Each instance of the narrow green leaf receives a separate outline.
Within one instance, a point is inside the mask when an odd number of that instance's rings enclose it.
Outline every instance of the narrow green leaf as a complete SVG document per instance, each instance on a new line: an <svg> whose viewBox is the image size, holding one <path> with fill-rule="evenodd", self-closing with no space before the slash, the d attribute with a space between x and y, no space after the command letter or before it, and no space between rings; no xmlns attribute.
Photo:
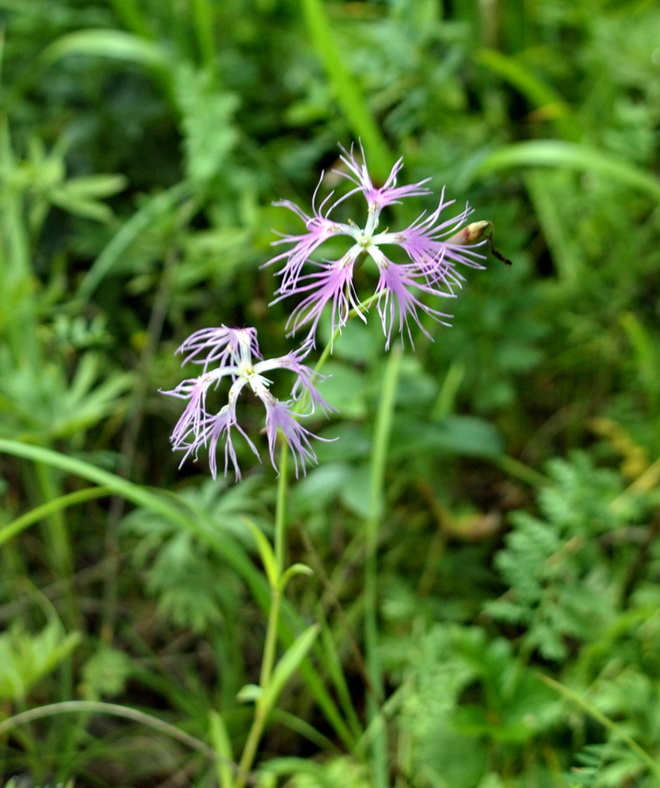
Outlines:
<svg viewBox="0 0 660 788"><path fill-rule="evenodd" d="M64 57L74 55L96 56L105 57L137 63L167 72L169 68L170 60L165 50L159 45L129 33L115 30L101 29L89 29L74 32L63 36L56 40L42 52L41 57L44 65L49 65Z"/></svg>
<svg viewBox="0 0 660 788"><path fill-rule="evenodd" d="M113 491L108 487L93 487L60 496L26 512L11 522L0 527L0 546L17 535L31 525L39 522L50 516L55 512L90 500L111 495Z"/></svg>
<svg viewBox="0 0 660 788"><path fill-rule="evenodd" d="M658 359L657 346L644 326L635 314L631 312L626 312L619 317L619 321L624 329L633 350L635 360L640 383L645 389L652 411L655 411L657 401L660 391L660 380L658 374Z"/></svg>
<svg viewBox="0 0 660 788"><path fill-rule="evenodd" d="M221 537L208 528L189 507L189 503L183 498L174 494L141 486L82 460L42 447L7 439L0 439L0 453L6 453L55 467L108 488L128 501L157 513L183 529L192 532L207 544L243 578L262 607L266 610L269 603L269 593L265 579L242 547L225 532Z"/></svg>
<svg viewBox="0 0 660 788"><path fill-rule="evenodd" d="M159 216L171 210L173 206L189 195L193 188L187 181L183 181L167 190L152 197L129 219L125 223L102 251L82 280L77 295L84 300L88 299L121 258L130 244Z"/></svg>
<svg viewBox="0 0 660 788"><path fill-rule="evenodd" d="M209 735L213 748L219 757L217 761L216 770L219 785L223 788L233 788L234 784L234 771L232 768L234 761L230 738L222 716L214 710L210 710L209 715Z"/></svg>
<svg viewBox="0 0 660 788"><path fill-rule="evenodd" d="M256 684L246 684L237 693L236 698L239 703L254 703L260 700L264 694L262 687Z"/></svg>
<svg viewBox="0 0 660 788"><path fill-rule="evenodd" d="M148 11L139 7L140 0L110 0L113 8L118 17L123 22L122 26L137 34L141 37L149 39L153 37L151 29L147 21Z"/></svg>
<svg viewBox="0 0 660 788"><path fill-rule="evenodd" d="M558 197L567 187L566 181L574 176L566 170L533 169L524 173L523 179L535 213L542 227L544 236L552 254L553 262L561 279L567 282L576 282L585 263L584 254L577 238L566 231L562 202Z"/></svg>
<svg viewBox="0 0 660 788"><path fill-rule="evenodd" d="M258 551L268 579L270 587L275 589L280 581L279 570L273 549L266 537L256 524L247 518L244 518L256 542Z"/></svg>
<svg viewBox="0 0 660 788"><path fill-rule="evenodd" d="M357 738L346 723L343 716L338 707L336 702L319 673L314 667L309 659L305 659L300 666L300 674L306 683L319 707L332 727L348 750L352 751L356 744Z"/></svg>
<svg viewBox="0 0 660 788"><path fill-rule="evenodd" d="M312 42L324 66L338 102L346 117L346 121L356 136L362 141L370 161L370 170L382 178L386 177L393 162L392 156L362 93L356 75L351 73L332 32L332 25L322 0L303 0L303 9Z"/></svg>
<svg viewBox="0 0 660 788"><path fill-rule="evenodd" d="M322 664L331 679L347 720L356 738L360 737L363 733L360 721L356 711L353 698L346 679L341 660L333 634L325 622L321 634Z"/></svg>
<svg viewBox="0 0 660 788"><path fill-rule="evenodd" d="M314 573L310 567L301 563L295 563L284 572L280 578L279 583L280 591L284 592L289 580L295 576L300 575L312 576Z"/></svg>
<svg viewBox="0 0 660 788"><path fill-rule="evenodd" d="M0 439L0 452L47 464L106 487L116 494L138 506L143 506L196 535L242 577L262 609L268 610L270 602L270 590L263 575L256 567L240 545L224 533L221 537L201 524L195 513L190 511L188 502L175 494L143 487L79 459L45 448L12 440ZM307 660L301 665L300 673L329 722L349 750L355 744L355 738L345 723L337 706L311 662ZM292 630L300 624L297 615L284 601L285 624L281 632L281 639L286 643L293 637Z"/></svg>
<svg viewBox="0 0 660 788"><path fill-rule="evenodd" d="M124 175L118 174L97 174L95 175L69 178L62 186L62 190L67 192L80 198L94 198L98 199L113 196L126 188L128 180Z"/></svg>
<svg viewBox="0 0 660 788"><path fill-rule="evenodd" d="M95 201L78 199L68 194L63 190L51 192L50 199L53 205L73 215L92 220L104 224L109 223L113 217L113 213L110 207L100 202Z"/></svg>
<svg viewBox="0 0 660 788"><path fill-rule="evenodd" d="M276 703L287 682L311 649L318 635L319 626L314 624L302 632L284 653L275 667L267 687L265 689L262 701L267 716Z"/></svg>
<svg viewBox="0 0 660 788"><path fill-rule="evenodd" d="M537 109L545 111L547 119L554 122L562 137L572 141L579 140L582 135L581 129L570 109L561 96L548 85L537 77L526 63L522 62L519 57L507 55L499 51L491 49L484 49L476 53L475 60L505 80L527 98Z"/></svg>
<svg viewBox="0 0 660 788"><path fill-rule="evenodd" d="M100 701L75 700L49 704L29 709L2 720L0 724L0 737L18 726L27 724L37 720L53 716L58 717L64 713L85 714L104 714L116 716L152 728L180 742L211 759L215 760L216 754L206 743L194 737L182 730L154 716L133 708Z"/></svg>
<svg viewBox="0 0 660 788"><path fill-rule="evenodd" d="M612 179L645 193L655 200L660 200L660 179L614 156L587 145L553 140L537 140L513 144L497 149L484 157L474 168L471 174L471 180L502 170L514 167L561 167L583 172L589 172Z"/></svg>

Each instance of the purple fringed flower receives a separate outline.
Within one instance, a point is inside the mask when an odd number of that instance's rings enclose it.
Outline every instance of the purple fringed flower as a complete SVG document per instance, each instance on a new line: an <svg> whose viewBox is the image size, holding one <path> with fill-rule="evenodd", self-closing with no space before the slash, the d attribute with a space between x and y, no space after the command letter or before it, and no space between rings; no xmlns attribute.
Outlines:
<svg viewBox="0 0 660 788"><path fill-rule="evenodd" d="M379 277L375 292L387 347L390 343L395 326L401 334L405 330L412 344L410 320L427 336L431 338L421 322L421 312L446 325L450 316L423 303L419 298L424 294L445 298L456 297L455 289L460 288L465 277L456 269L457 264L484 269L479 260L485 257L474 249L486 241L465 244L462 228L471 212L470 207L449 219L441 220L441 213L455 201L446 201L443 188L437 208L430 214L422 213L408 228L395 232L377 232L382 209L407 197L428 195L432 192L425 186L429 179L405 186L397 186L397 176L403 165L401 158L397 161L384 185L378 189L371 181L361 148L361 163L352 150L342 149L341 160L348 171L334 171L354 184L347 194L333 201L333 191L317 207L317 196L323 177L314 192L311 217L288 199L274 204L291 209L304 221L307 231L299 235L284 235L273 244L290 244L291 248L272 258L266 265L284 261L284 265L277 273L281 278L276 301L292 295L302 295L304 299L294 308L287 325L290 335L309 324L307 341L314 344L318 323L326 305L331 304L331 326L333 331L344 326L351 308L365 321L353 283L354 269L370 258L378 267ZM341 203L356 193L362 193L367 203L367 217L363 228L351 221L345 223L333 221L329 215ZM310 258L329 238L338 235L347 236L353 242L346 253L337 260L316 261ZM384 245L399 247L405 254L407 262L395 263L383 250ZM312 265L316 270L303 274L304 263Z"/></svg>
<svg viewBox="0 0 660 788"><path fill-rule="evenodd" d="M277 471L274 452L278 430L282 435L292 451L296 474L306 472L307 464L316 462L316 456L311 444L312 437L323 441L301 425L298 419L314 412L317 407L326 413L334 409L322 397L314 385L320 376L302 362L309 349L307 345L282 357L264 360L259 350L255 328L234 329L223 327L197 330L176 351L184 354L183 364L191 362L203 365L202 375L182 381L174 390L161 392L189 401L170 438L173 450L185 451L181 464L191 455L196 459L200 449L208 446L210 471L214 479L217 474L217 451L219 442L224 444L224 473L227 474L230 461L238 479L242 478L232 438L236 432L240 433L256 457L260 458L258 449L237 421L236 404L246 384L266 408L266 431L271 462ZM270 391L272 381L264 374L277 369L290 370L295 376L290 401L283 402L275 398ZM207 393L226 377L230 385L227 401L216 413L207 409ZM293 405L305 397L303 404L309 407L305 414L294 412Z"/></svg>

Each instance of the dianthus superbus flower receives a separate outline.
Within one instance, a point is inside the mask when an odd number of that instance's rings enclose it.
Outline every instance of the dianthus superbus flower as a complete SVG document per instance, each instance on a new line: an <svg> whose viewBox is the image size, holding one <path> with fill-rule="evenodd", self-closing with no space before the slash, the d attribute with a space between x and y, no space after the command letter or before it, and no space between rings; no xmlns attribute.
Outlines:
<svg viewBox="0 0 660 788"><path fill-rule="evenodd" d="M277 273L281 278L276 300L297 295L303 297L291 313L287 327L292 334L308 325L308 340L313 343L320 318L327 305L330 309L332 331L345 325L351 309L357 307L361 299L355 291L354 277L355 269L370 259L376 266L379 275L374 293L388 347L394 331L406 331L412 343L411 320L426 336L430 336L421 321L422 313L445 324L451 316L429 306L421 299L425 296L452 298L465 279L456 265L483 268L479 260L485 258L475 249L486 241L466 244L460 232L472 210L467 206L462 212L445 219L441 216L454 201L445 200L444 188L435 211L421 215L403 230L378 232L382 209L409 197L429 195L428 179L409 185L397 186L397 176L402 167L402 158L395 164L383 187L376 187L371 179L361 150L361 162L352 150L341 149L346 171L336 170L337 174L354 184L348 193L333 201L333 191L317 206L317 196L323 177L314 193L311 216L287 199L274 204L289 208L305 223L306 231L299 235L284 235L274 244L288 244L290 248L271 259L266 265L284 261L284 265ZM367 217L362 226L350 220L346 223L336 221L329 216L338 205L356 193L361 193L367 204ZM315 260L311 257L329 238L345 235L351 245L340 258L335 260ZM395 262L382 247L398 247L404 262ZM315 270L302 272L306 264Z"/></svg>
<svg viewBox="0 0 660 788"><path fill-rule="evenodd" d="M307 464L317 462L311 442L312 437L323 441L301 425L299 419L314 412L317 407L323 411L334 410L321 396L315 386L318 376L302 362L309 348L305 347L281 357L264 360L259 350L256 329L222 327L197 330L176 351L185 355L183 364L190 362L202 365L201 375L182 381L174 390L161 392L189 401L170 438L173 450L185 451L181 464L191 455L196 459L200 449L208 447L210 471L214 479L217 474L217 450L224 444L224 472L226 476L231 462L238 480L241 476L233 441L236 432L241 435L256 457L260 459L258 448L238 422L237 401L246 386L265 406L265 430L272 464L277 469L274 455L278 431L289 445L294 462L296 475L306 472ZM279 369L290 371L296 376L291 391L291 399L285 402L277 399L270 391L271 381L265 374ZM226 403L218 410L209 410L207 400L209 392L217 387L224 379L229 385ZM308 408L306 414L294 411L294 403L300 403Z"/></svg>

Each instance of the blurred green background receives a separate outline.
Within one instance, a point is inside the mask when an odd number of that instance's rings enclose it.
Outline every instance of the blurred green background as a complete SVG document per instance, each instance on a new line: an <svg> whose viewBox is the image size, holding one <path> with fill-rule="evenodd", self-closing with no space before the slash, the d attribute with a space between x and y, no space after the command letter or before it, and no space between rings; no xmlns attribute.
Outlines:
<svg viewBox="0 0 660 788"><path fill-rule="evenodd" d="M469 271L450 328L432 325L435 343L421 339L404 353L387 473L388 499L380 534L379 623L386 689L388 783L397 788L648 787L660 785L660 552L658 548L660 460L660 7L650 0L299 0L1 0L0 245L0 777L14 785L159 786L224 784L216 715L221 715L233 753L241 750L251 713L236 692L257 677L267 595L246 517L271 533L275 473L244 452L244 482L209 480L205 457L178 470L167 441L181 404L158 393L184 378L173 350L196 328L256 325L265 355L290 351L284 328L290 301L268 307L278 282L267 262L276 232L299 233L301 222L272 202L289 198L308 210L320 173L337 165L339 147L361 139L373 179L383 181L396 158L405 157L400 184L431 177L433 190L474 208L473 219L493 221L495 244L513 266L490 257L486 272ZM324 392L342 411L320 433L341 440L319 446L319 466L291 489L291 559L307 562L317 574L291 584L289 626L321 621L323 635L271 720L253 783L298 788L374 785L365 743L365 684L361 648L364 492L376 405L386 360L379 325L350 324L335 347ZM421 196L395 208L393 228L437 204Z"/></svg>

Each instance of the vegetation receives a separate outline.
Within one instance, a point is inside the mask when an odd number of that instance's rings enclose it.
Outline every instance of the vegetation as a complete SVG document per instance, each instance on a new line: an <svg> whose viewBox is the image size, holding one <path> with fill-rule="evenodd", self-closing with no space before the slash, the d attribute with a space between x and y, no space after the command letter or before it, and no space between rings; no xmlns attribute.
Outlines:
<svg viewBox="0 0 660 788"><path fill-rule="evenodd" d="M558 0L473 3L462 0L0 0L3 27L0 136L0 784L14 786L203 786L279 788L650 788L660 785L660 192L658 134L660 123L660 8L651 0ZM304 422L327 442L314 442L318 463L297 479L285 446L278 453L279 476L269 464L259 402L246 404L246 428L265 462L236 440L242 481L229 474L212 480L205 451L181 465L169 442L182 402L166 396L187 375L174 351L193 331L214 326L256 327L265 358L284 356L300 344L285 328L296 299L276 300L275 234L300 234L300 218L272 203L287 199L308 212L322 169L326 174L316 204L333 188L342 194L338 145L362 144L373 180L380 186L400 156L399 186L429 179L436 198L418 194L388 208L387 225L398 228L435 209L443 185L458 214L469 200L474 221L492 222L494 246L512 265L489 252L485 270L461 269L466 277L449 328L426 318L411 342L386 344L374 305L366 323L351 319L331 346L329 319L306 363L323 365L319 391L339 411Z"/></svg>

